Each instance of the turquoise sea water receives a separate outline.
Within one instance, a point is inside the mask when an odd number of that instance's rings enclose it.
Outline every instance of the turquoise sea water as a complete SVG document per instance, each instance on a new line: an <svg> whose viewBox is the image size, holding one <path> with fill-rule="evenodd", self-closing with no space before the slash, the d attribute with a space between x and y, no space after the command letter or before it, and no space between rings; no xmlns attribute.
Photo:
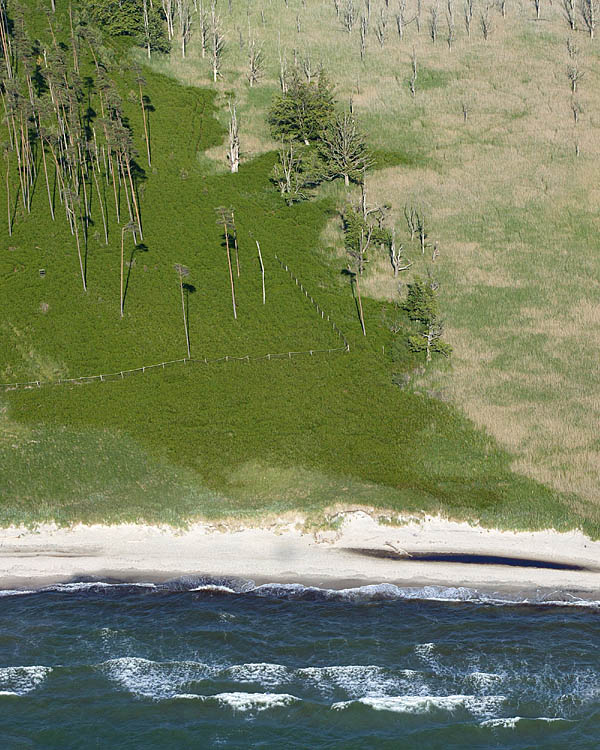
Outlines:
<svg viewBox="0 0 600 750"><path fill-rule="evenodd" d="M293 586L254 586L249 582L184 579L163 586L77 584L28 593L0 592L0 749L141 748L391 748L524 748L600 748L600 604L551 595L535 603L509 603L462 589L401 589L386 585L336 592Z"/></svg>

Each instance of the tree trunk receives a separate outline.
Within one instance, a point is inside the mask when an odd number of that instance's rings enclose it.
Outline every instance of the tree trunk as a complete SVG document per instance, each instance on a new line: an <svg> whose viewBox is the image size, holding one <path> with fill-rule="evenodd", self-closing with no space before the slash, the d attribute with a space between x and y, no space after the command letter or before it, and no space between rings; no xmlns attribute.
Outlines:
<svg viewBox="0 0 600 750"><path fill-rule="evenodd" d="M257 250L258 248L259 261L261 270L262 284L262 301L264 306L266 301L265 292L265 275L263 262L262 258L261 249L258 241L256 239Z"/></svg>
<svg viewBox="0 0 600 750"><path fill-rule="evenodd" d="M140 94L140 100L143 117L144 130L147 149L147 155L148 165L151 166L151 156L149 138L147 123L146 118L146 113L143 98L141 83L139 88Z"/></svg>
<svg viewBox="0 0 600 750"><path fill-rule="evenodd" d="M48 177L44 143L42 138L41 142L41 146L43 162L45 176L45 180L46 184L50 210L52 219L54 222L55 218L54 208L52 202L51 194Z"/></svg>
<svg viewBox="0 0 600 750"><path fill-rule="evenodd" d="M121 234L121 251L120 274L120 317L123 318L124 314L123 282L124 280L124 239L125 227L123 227Z"/></svg>
<svg viewBox="0 0 600 750"><path fill-rule="evenodd" d="M359 284L358 278L358 274L356 274L355 279L357 294L358 301L359 305L359 312L360 320L362 331L364 336L366 336L366 332L364 320L363 310Z"/></svg>
<svg viewBox="0 0 600 750"><path fill-rule="evenodd" d="M224 222L224 230L226 246L230 281L232 297L232 302L234 319L237 319L237 315L234 284L232 268L231 257L229 245L228 232L228 228L226 222Z"/></svg>
<svg viewBox="0 0 600 750"><path fill-rule="evenodd" d="M102 215L103 224L105 237L105 244L108 245L108 235L107 224L102 200L100 191L99 184L95 170L92 170L97 192L99 203L100 208Z"/></svg>
<svg viewBox="0 0 600 750"><path fill-rule="evenodd" d="M184 326L186 338L187 354L188 360L190 357L190 344L185 307L182 278L180 273L180 283L181 297L183 317Z"/></svg>
<svg viewBox="0 0 600 750"><path fill-rule="evenodd" d="M8 228L9 236L12 236L12 221L10 199L9 174L9 161L7 156L6 184L7 196L7 208Z"/></svg>
<svg viewBox="0 0 600 750"><path fill-rule="evenodd" d="M131 190L133 203L135 210L140 237L141 240L143 240L143 234L139 209L132 179L131 171L130 166L130 162L127 156L125 159Z"/></svg>

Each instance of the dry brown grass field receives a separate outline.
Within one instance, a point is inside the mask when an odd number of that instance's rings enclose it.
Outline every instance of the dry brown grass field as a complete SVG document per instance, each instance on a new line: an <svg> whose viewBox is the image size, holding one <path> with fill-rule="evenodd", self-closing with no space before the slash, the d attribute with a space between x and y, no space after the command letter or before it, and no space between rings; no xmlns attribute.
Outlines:
<svg viewBox="0 0 600 750"><path fill-rule="evenodd" d="M372 257L363 286L365 293L377 298L397 299L410 275L431 270L440 282L447 338L455 350L449 367L433 367L410 387L440 391L515 454L515 469L561 490L578 493L583 505L600 503L600 309L599 244L600 91L599 40L590 39L578 11L576 32L569 29L561 3L542 0L540 20L536 20L535 3L507 1L505 18L496 5L488 8L491 30L486 41L482 34L482 0L475 0L470 38L466 32L463 1L452 2L456 36L449 47L446 3L438 2L438 29L435 44L431 36L432 3L422 2L420 33L415 18L417 0L408 0L403 39L396 30L397 0L372 0L364 61L360 56L360 16L368 13L364 1L354 0L355 24L350 34L340 22L349 5L340 0L338 18L333 0L263 0L220 2L218 6L227 43L218 90L236 101L241 118L241 149L246 159L274 147L264 119L273 95L278 91L279 57L287 59L288 69L309 59L312 70L324 65L342 107L351 103L372 147L404 154L404 165L378 170L366 179L370 201L393 204L387 223L394 225L413 267L402 275L400 293L386 257ZM201 58L198 23L184 61L176 44L170 57L154 61L156 68L190 84L212 86L208 58ZM438 244L439 256L432 262L430 248L424 257L415 242L411 244L403 214L405 204L419 207L429 223L429 242ZM251 89L248 84L247 44L250 38L263 45L266 63L263 79ZM344 254L340 223L333 220L322 237L324 252ZM573 95L570 89L567 38L578 48L577 65L583 74ZM413 48L418 63L415 97L408 86ZM216 165L227 168L222 147L209 152ZM348 198L340 187L325 186L343 204ZM379 42L374 31L386 21L385 42Z"/></svg>

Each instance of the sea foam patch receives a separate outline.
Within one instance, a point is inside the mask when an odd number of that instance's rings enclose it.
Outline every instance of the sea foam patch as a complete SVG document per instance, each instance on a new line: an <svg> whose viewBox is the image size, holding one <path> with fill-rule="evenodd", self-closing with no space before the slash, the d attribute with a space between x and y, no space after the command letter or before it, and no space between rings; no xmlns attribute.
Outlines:
<svg viewBox="0 0 600 750"><path fill-rule="evenodd" d="M351 699L369 695L383 695L399 691L406 688L409 683L414 683L420 675L416 672L404 670L400 675L392 675L389 670L383 667L374 665L333 665L335 666L299 668L296 672L297 678L303 682L308 682L320 692L325 695L330 695L338 691L344 691Z"/></svg>
<svg viewBox="0 0 600 750"><path fill-rule="evenodd" d="M52 667L37 665L31 666L0 667L0 694L21 696L31 692L41 685L52 670Z"/></svg>
<svg viewBox="0 0 600 750"><path fill-rule="evenodd" d="M505 700L503 696L450 695L446 696L414 695L388 696L368 696L355 700L335 703L330 707L334 710L345 710L356 704L364 705L374 710L408 714L424 714L439 711L453 712L459 709L463 709L475 715L487 715L497 711Z"/></svg>
<svg viewBox="0 0 600 750"><path fill-rule="evenodd" d="M135 695L159 700L172 697L190 683L208 679L218 672L218 668L203 663L186 661L158 662L138 657L120 657L101 664L97 666L109 679Z"/></svg>
<svg viewBox="0 0 600 750"><path fill-rule="evenodd" d="M180 694L173 696L174 699L209 701L213 701L236 712L258 711L262 711L273 708L284 707L301 700L294 695L283 693L255 693L239 692L225 692L212 695Z"/></svg>

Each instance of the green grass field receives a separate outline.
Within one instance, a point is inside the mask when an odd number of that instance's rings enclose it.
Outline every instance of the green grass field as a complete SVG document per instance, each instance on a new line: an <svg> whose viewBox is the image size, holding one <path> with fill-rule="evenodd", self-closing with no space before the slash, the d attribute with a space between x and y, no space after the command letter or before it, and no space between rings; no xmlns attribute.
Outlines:
<svg viewBox="0 0 600 750"><path fill-rule="evenodd" d="M183 365L114 382L6 391L0 394L0 523L144 521L183 524L196 518L237 518L255 521L270 514L298 511L320 519L327 508L360 504L391 512L427 512L513 528L580 527L597 536L600 530L597 507L513 471L518 458L460 412L459 407L429 396L440 380L464 376L461 346L456 367L436 367L423 385L400 389L391 376L414 372L423 363L401 346L396 363L388 357L393 339L383 320L385 263L372 272L365 312L368 337L362 337L351 289L341 271L346 266L336 227L340 186L326 186L315 199L289 208L267 179L276 155L263 147L232 176L215 165L214 154L224 150L221 102L209 89L184 86L148 68L146 92L155 108L150 117L153 159L140 191L146 250L135 251L128 237L129 279L123 320L119 316L119 267L121 232L110 214L110 245L104 246L101 224L92 227L88 256L88 293L82 291L75 247L63 215L51 223L42 188L36 191L31 216L17 216L13 237L8 237L5 217L0 223L4 244L0 264L0 381L45 380L116 371L186 356L176 263L187 265L195 291L187 298L192 357L240 356L338 347L339 340L274 259L277 252L347 336L351 351L287 359ZM372 177L374 195L400 171L408 181L430 173L441 158L420 137L379 145L379 169ZM239 318L233 321L226 256L214 211L219 204L234 207L239 238L241 274L237 281ZM442 268L444 302L453 332L472 316L454 284L448 262ZM144 153L141 117L132 92L134 75L124 64L117 77L140 154ZM256 89L255 132L268 133L262 115L274 88ZM255 239L260 241L265 260L267 303L263 307ZM523 305L527 290L508 288L503 293L509 305ZM518 345L531 357L514 323ZM513 367L515 348L509 349L507 362ZM506 386L513 399L515 383ZM482 243L489 235L481 225Z"/></svg>

